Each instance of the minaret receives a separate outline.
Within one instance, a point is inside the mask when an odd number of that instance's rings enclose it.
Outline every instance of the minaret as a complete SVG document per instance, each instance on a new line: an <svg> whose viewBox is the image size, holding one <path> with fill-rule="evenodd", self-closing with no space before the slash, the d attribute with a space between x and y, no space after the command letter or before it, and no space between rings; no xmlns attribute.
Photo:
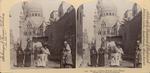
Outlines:
<svg viewBox="0 0 150 73"><path fill-rule="evenodd" d="M23 1L22 4L22 8L25 19L26 19L28 12L28 7L27 9L28 5L27 7L28 3L27 1Z"/></svg>
<svg viewBox="0 0 150 73"><path fill-rule="evenodd" d="M102 9L103 5L102 4L102 0L98 0L97 2L96 9L94 17L94 27L93 25L94 29L94 32L95 40L94 40L97 51L98 51L99 48L101 43L101 35L100 37L101 33L101 30L100 32L101 28L101 24L100 26L101 23L100 23L102 15Z"/></svg>
<svg viewBox="0 0 150 73"><path fill-rule="evenodd" d="M19 27L20 40L20 46L22 42L22 40L23 30L22 32L23 28L24 19L24 15L22 11L21 10L20 14Z"/></svg>
<svg viewBox="0 0 150 73"><path fill-rule="evenodd" d="M94 17L94 22L93 20L94 24L93 26L94 30L94 38L93 40L95 43L96 39L96 35L97 33L96 28L98 24L99 17L97 13L97 10L95 10Z"/></svg>
<svg viewBox="0 0 150 73"><path fill-rule="evenodd" d="M98 0L96 7L97 9L97 13L100 20L102 13L102 0Z"/></svg>

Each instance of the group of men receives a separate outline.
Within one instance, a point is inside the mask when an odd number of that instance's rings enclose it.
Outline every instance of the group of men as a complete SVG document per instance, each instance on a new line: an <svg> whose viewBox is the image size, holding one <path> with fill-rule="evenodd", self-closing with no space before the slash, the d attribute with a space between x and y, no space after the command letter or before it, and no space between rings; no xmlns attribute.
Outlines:
<svg viewBox="0 0 150 73"><path fill-rule="evenodd" d="M48 55L50 55L50 52L47 45L43 45L41 42L37 42L33 45L33 49L32 46L31 42L29 39L27 42L27 45L25 49L24 50L20 47L22 46L18 44L17 47L16 54L17 58L16 56L17 62L17 67L31 67L31 65L33 65L37 67L46 67L47 65L48 59Z"/></svg>
<svg viewBox="0 0 150 73"><path fill-rule="evenodd" d="M123 53L124 55L123 49L122 49L120 44L115 45L117 44L113 41L108 41L106 46L101 45L101 46L97 51L94 45L91 47L90 53L91 59L90 57L91 63L91 65L95 67L97 66L101 67L102 66L106 66L117 67L121 65L122 57Z"/></svg>
<svg viewBox="0 0 150 73"><path fill-rule="evenodd" d="M31 67L32 65L36 67L47 67L48 59L49 54L50 56L50 52L48 48L48 45L44 44L43 44L40 42L35 42L31 44L31 40L30 42L28 39L27 46L24 51L18 43L16 53L17 58L16 56L17 62L17 67ZM62 52L60 62L60 67L63 68L72 68L73 66L72 56L72 52L69 44L67 41L64 41L64 47L62 47L62 51L60 52Z"/></svg>

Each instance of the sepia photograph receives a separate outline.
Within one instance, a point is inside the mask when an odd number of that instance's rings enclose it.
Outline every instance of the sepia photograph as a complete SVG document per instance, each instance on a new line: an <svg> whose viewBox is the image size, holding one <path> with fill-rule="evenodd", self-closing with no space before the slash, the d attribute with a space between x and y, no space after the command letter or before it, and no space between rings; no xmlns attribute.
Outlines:
<svg viewBox="0 0 150 73"><path fill-rule="evenodd" d="M150 41L149 37L150 33L150 0L0 0L0 73L6 73L4 72L13 73L49 73L150 73L149 66L150 68Z"/></svg>
<svg viewBox="0 0 150 73"><path fill-rule="evenodd" d="M21 1L12 7L9 13L10 31L10 64L12 69L31 68L75 68L76 62L76 17L75 8L71 5L65 2L66 1L54 0L21 0Z"/></svg>
<svg viewBox="0 0 150 73"><path fill-rule="evenodd" d="M128 0L97 0L95 1L83 4L78 8L77 13L77 50L76 67L82 68L89 67L101 67L130 68L141 68L142 66L142 50L141 46L142 42L142 10L138 4L133 2L131 2Z"/></svg>

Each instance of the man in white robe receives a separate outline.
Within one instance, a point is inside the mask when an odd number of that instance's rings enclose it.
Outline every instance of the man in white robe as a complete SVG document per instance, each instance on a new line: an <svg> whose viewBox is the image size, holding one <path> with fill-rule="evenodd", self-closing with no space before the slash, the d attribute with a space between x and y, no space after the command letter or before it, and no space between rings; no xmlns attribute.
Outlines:
<svg viewBox="0 0 150 73"><path fill-rule="evenodd" d="M48 49L46 45L45 46L41 48L42 52L42 66L45 67L47 66L48 59L48 55L50 55L49 49Z"/></svg>

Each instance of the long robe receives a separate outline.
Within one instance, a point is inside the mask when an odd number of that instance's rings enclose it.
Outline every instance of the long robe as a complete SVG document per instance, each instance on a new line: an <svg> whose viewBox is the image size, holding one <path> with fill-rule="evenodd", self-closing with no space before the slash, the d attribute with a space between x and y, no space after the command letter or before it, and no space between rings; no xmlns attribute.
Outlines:
<svg viewBox="0 0 150 73"><path fill-rule="evenodd" d="M72 57L71 49L68 43L63 50L63 52L62 50L63 54L61 64L62 64L61 67L68 67L66 68L71 67L73 66Z"/></svg>
<svg viewBox="0 0 150 73"><path fill-rule="evenodd" d="M110 66L119 66L120 65L119 54L117 50L117 47L114 46L113 45L109 51L110 51Z"/></svg>
<svg viewBox="0 0 150 73"><path fill-rule="evenodd" d="M118 52L119 62L119 67L121 65L122 57L122 56L124 53L122 48L118 48Z"/></svg>
<svg viewBox="0 0 150 73"><path fill-rule="evenodd" d="M104 49L100 48L98 51L98 56L99 54L98 59L98 66L104 66L104 59L105 61L104 53Z"/></svg>
<svg viewBox="0 0 150 73"><path fill-rule="evenodd" d="M90 53L91 59L90 57L91 61L91 65L93 66L96 66L97 64L97 52L95 47L92 47L91 51L90 49Z"/></svg>
<svg viewBox="0 0 150 73"><path fill-rule="evenodd" d="M38 47L37 51L37 55L36 66L39 67L43 66L42 63L43 65L42 61L43 53L40 47L39 49Z"/></svg>
<svg viewBox="0 0 150 73"><path fill-rule="evenodd" d="M135 56L135 62L134 67L141 67L140 64L141 66L142 59L140 58L142 58L141 54L141 50L139 46L136 47Z"/></svg>
<svg viewBox="0 0 150 73"><path fill-rule="evenodd" d="M50 53L48 49L46 48L42 48L43 54L41 54L42 56L42 61L41 59L42 63L42 66L45 67L47 66L48 59L48 55L50 55Z"/></svg>
<svg viewBox="0 0 150 73"><path fill-rule="evenodd" d="M26 67L30 67L31 65L31 53L32 53L30 49L26 49L24 50L25 54L25 59L24 64L25 62L24 66Z"/></svg>
<svg viewBox="0 0 150 73"><path fill-rule="evenodd" d="M24 53L22 49L20 48L22 47L18 47L17 52L16 50L17 54L17 66L20 67L23 65L24 55Z"/></svg>

